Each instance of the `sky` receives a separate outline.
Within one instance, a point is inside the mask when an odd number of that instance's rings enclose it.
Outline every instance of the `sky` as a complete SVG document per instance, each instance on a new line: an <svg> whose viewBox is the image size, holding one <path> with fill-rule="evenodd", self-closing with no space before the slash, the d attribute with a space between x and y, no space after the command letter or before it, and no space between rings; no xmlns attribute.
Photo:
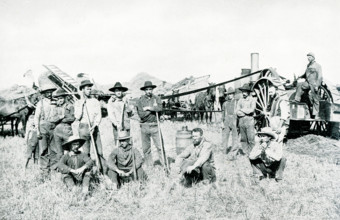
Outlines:
<svg viewBox="0 0 340 220"><path fill-rule="evenodd" d="M275 67L279 74L292 79L294 74L299 75L303 74L308 63L306 55L310 51L315 53L317 62L321 64L324 77L335 84L340 84L340 0L334 0L204 0L90 0L0 0L0 89L7 88L14 84L30 84L29 80L23 78L23 74L30 69L36 79L44 70L43 65L55 65L65 72L72 76L82 72L90 74L98 84L112 84L117 81L126 82L138 73L145 72L169 82L174 83L188 76L200 76L209 74L212 82L219 83L239 76L242 68L250 68L250 54L254 52L259 53L259 69Z"/></svg>

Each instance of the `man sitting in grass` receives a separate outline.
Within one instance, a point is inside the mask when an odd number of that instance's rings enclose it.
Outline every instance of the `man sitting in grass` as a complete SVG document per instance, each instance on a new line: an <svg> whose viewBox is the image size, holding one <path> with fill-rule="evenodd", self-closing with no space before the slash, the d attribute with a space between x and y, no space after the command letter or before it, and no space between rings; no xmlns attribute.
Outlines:
<svg viewBox="0 0 340 220"><path fill-rule="evenodd" d="M63 149L70 152L63 155L59 162L58 167L60 171L63 175L63 180L67 187L72 188L76 185L83 185L83 193L86 194L88 193L90 181L91 174L90 172L93 166L93 162L87 153L83 153L78 149L85 143L85 139L82 139L76 136L71 136L66 143L63 144Z"/></svg>
<svg viewBox="0 0 340 220"><path fill-rule="evenodd" d="M193 145L188 146L176 159L176 164L179 168L179 172L181 176L180 182L186 187L191 187L193 183L197 183L202 180L204 184L211 183L216 181L216 177L214 163L214 159L212 149L212 145L209 141L208 143L203 136L203 130L200 128L196 128L192 130Z"/></svg>
<svg viewBox="0 0 340 220"><path fill-rule="evenodd" d="M110 155L107 161L107 165L109 169L108 171L108 175L111 180L116 186L118 188L120 188L122 184L131 181L132 179L136 180L145 181L147 178L147 176L142 168L143 160L142 156L136 148L133 148L130 142L130 138L128 131L124 130L122 131L118 131L118 148L115 148Z"/></svg>
<svg viewBox="0 0 340 220"><path fill-rule="evenodd" d="M282 180L283 172L286 162L286 158L282 157L283 153L282 152L282 145L275 141L277 137L276 133L269 127L264 127L257 134L260 139L259 143L257 143L251 152L249 156L250 161L253 171L254 182L257 183L257 180L261 180L269 176L269 178L275 178L276 182Z"/></svg>

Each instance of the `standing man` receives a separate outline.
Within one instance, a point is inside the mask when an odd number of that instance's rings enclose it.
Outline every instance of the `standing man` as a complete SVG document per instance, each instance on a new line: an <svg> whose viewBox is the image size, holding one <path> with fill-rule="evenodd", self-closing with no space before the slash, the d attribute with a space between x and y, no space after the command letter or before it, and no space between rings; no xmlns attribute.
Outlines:
<svg viewBox="0 0 340 220"><path fill-rule="evenodd" d="M254 119L253 117L256 106L256 100L252 97L250 96L251 90L249 84L245 83L241 88L238 88L241 90L243 98L240 99L237 104L236 113L239 120L239 127L241 138L241 142L242 152L240 153L246 154L248 155L250 151L251 151L255 144L255 136Z"/></svg>
<svg viewBox="0 0 340 220"><path fill-rule="evenodd" d="M233 87L229 87L227 93L226 91L227 96L227 100L223 103L222 108L222 139L223 149L225 149L227 154L230 152L230 156L229 160L234 160L239 150L237 141L238 137L236 125L237 116L236 115L236 108L237 102L234 98L235 91ZM232 138L232 144L228 146L229 142L229 138L231 132Z"/></svg>
<svg viewBox="0 0 340 220"><path fill-rule="evenodd" d="M315 116L318 117L319 105L319 98L317 93L318 89L321 85L323 79L322 74L322 69L320 64L316 63L314 53L310 52L307 56L309 62L306 69L305 73L301 76L298 78L303 78L307 81L298 84L297 87L295 96L295 100L296 102L300 102L301 101L301 97L304 91L312 90L311 91L311 101L313 105L313 115L317 115Z"/></svg>
<svg viewBox="0 0 340 220"><path fill-rule="evenodd" d="M277 79L273 79L271 84L270 82L268 88L268 92L270 99L270 104L267 106L271 109L266 109L268 110L267 114L269 117L270 126L276 133L278 137L276 141L280 143L283 143L283 141L286 136L289 125L290 109L288 98L286 94L287 93L282 94L278 93L279 87L283 85Z"/></svg>
<svg viewBox="0 0 340 220"><path fill-rule="evenodd" d="M180 174L181 182L184 186L189 187L194 183L201 181L209 183L215 182L216 178L214 162L214 158L212 150L212 146L210 142L206 141L203 135L203 130L200 128L196 128L192 130L193 145L188 146L181 154L177 156L176 160L176 164L178 168Z"/></svg>
<svg viewBox="0 0 340 220"><path fill-rule="evenodd" d="M62 146L69 138L73 134L71 125L74 121L75 120L74 113L74 106L70 103L68 102L67 98L68 94L62 89L58 89L55 94L54 96L57 100L57 106L56 108L59 120L57 125L54 131L54 149L53 153L55 154L54 165L55 163L55 168L57 168L58 163L61 158L63 154L63 148Z"/></svg>
<svg viewBox="0 0 340 220"><path fill-rule="evenodd" d="M51 154L53 142L53 132L55 127L56 117L55 104L52 103L52 92L57 89L49 82L47 77L46 79L44 75L39 78L40 90L41 95L42 93L42 98L37 104L34 117L34 125L37 126L37 136L39 140L39 154L40 156L39 160L40 168L42 172L42 180L48 179L50 178L51 162Z"/></svg>
<svg viewBox="0 0 340 220"><path fill-rule="evenodd" d="M286 158L283 157L282 145L275 141L277 138L275 132L269 127L265 127L260 130L262 131L257 133L260 139L259 143L254 147L249 156L250 161L253 171L253 176L255 184L259 180L261 180L267 177L271 178L275 178L276 182L282 180L283 176L283 171L285 167L286 163Z"/></svg>
<svg viewBox="0 0 340 220"><path fill-rule="evenodd" d="M100 123L102 118L101 113L101 107L100 102L96 99L91 97L91 92L93 84L88 80L83 80L80 85L79 88L81 94L81 98L75 102L74 106L75 110L75 116L76 122L79 122L79 137L85 139L85 143L83 147L83 153L90 155L91 151L91 132L95 142L97 149L97 153L101 164L103 161L103 155L102 146L99 129L98 127Z"/></svg>
<svg viewBox="0 0 340 220"><path fill-rule="evenodd" d="M143 162L144 162L142 157L138 150L131 145L130 141L131 137L127 131L119 131L118 136L119 146L113 150L109 157L107 161L108 171L108 176L118 189L123 183L128 182L132 179L137 180L137 179L142 182L146 180L147 176L144 171L142 167Z"/></svg>
<svg viewBox="0 0 340 220"><path fill-rule="evenodd" d="M113 128L113 133L115 141L115 145L117 145L118 139L118 131L125 130L130 134L130 121L129 117L132 113L132 109L130 109L128 103L127 103L123 100L124 94L128 89L128 88L122 86L120 82L116 82L114 86L108 90L114 92L114 94L108 102L107 107L109 119L111 120Z"/></svg>
<svg viewBox="0 0 340 220"><path fill-rule="evenodd" d="M158 129L160 129L157 123L156 112L160 112L162 110L162 106L161 99L157 96L153 94L153 89L156 88L156 85L153 85L151 81L146 81L143 87L139 88L145 92L145 95L141 96L137 103L137 109L141 122L141 128L142 146L145 160L148 165L151 165L153 161L151 151L151 136L158 152L159 161L161 161L162 156L161 153L161 139L163 143L162 134L160 138Z"/></svg>

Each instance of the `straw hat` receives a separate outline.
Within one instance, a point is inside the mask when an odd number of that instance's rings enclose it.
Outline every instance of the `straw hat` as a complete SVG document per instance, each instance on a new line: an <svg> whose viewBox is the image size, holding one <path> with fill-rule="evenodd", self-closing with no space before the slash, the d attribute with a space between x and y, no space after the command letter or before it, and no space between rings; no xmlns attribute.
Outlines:
<svg viewBox="0 0 340 220"><path fill-rule="evenodd" d="M227 91L226 90L225 94L234 94L235 93L235 89L233 87L229 87Z"/></svg>
<svg viewBox="0 0 340 220"><path fill-rule="evenodd" d="M49 78L48 79L49 73L44 73L40 75L38 79L39 87L40 94L41 93L43 93L48 91L52 91L52 92L56 90L57 89L51 80Z"/></svg>
<svg viewBox="0 0 340 220"><path fill-rule="evenodd" d="M271 127L263 127L260 132L257 132L257 135L262 135L260 134L269 136L273 139L277 139L277 135L276 134L272 129Z"/></svg>
<svg viewBox="0 0 340 220"><path fill-rule="evenodd" d="M132 138L131 137L127 131L125 130L121 130L123 131L119 131L118 134L118 140L124 140Z"/></svg>

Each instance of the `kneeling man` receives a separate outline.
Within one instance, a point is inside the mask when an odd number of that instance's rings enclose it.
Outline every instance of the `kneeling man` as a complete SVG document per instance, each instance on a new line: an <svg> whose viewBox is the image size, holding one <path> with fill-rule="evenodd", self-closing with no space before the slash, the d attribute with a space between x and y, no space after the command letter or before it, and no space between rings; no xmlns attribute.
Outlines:
<svg viewBox="0 0 340 220"><path fill-rule="evenodd" d="M257 143L251 152L249 156L250 162L253 169L253 173L256 183L258 179L261 180L267 177L271 178L275 178L276 182L282 180L283 175L283 171L285 167L286 162L286 158L283 158L282 145L275 141L277 137L276 133L269 127L264 127L257 134L260 139L259 143Z"/></svg>
<svg viewBox="0 0 340 220"><path fill-rule="evenodd" d="M60 171L63 175L63 180L65 184L69 187L73 187L76 185L83 185L83 193L87 193L89 189L90 179L90 172L93 166L93 162L87 153L83 153L78 149L85 143L85 139L82 139L76 136L71 136L66 143L63 144L63 149L70 152L63 155L59 162L58 167Z"/></svg>
<svg viewBox="0 0 340 220"><path fill-rule="evenodd" d="M118 136L119 146L113 150L108 159L107 163L108 169L108 175L112 182L119 188L124 183L131 181L131 179L143 181L147 180L147 176L142 168L143 160L142 156L136 148L133 148L130 142L130 137L127 130L122 131L118 131Z"/></svg>
<svg viewBox="0 0 340 220"><path fill-rule="evenodd" d="M196 128L192 130L193 145L188 146L176 159L176 164L179 168L179 172L181 176L181 183L186 187L191 187L193 183L198 183L199 181L203 181L203 183L211 183L216 181L216 176L215 172L214 159L212 149L212 144L206 141L203 135L203 130L200 128Z"/></svg>

